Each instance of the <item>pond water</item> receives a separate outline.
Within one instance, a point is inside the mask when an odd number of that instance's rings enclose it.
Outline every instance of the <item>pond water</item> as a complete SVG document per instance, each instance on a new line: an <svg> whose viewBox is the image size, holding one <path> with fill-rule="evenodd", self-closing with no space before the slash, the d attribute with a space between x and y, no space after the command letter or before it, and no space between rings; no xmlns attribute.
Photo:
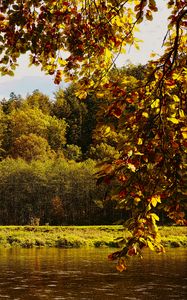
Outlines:
<svg viewBox="0 0 187 300"><path fill-rule="evenodd" d="M115 263L107 261L107 256L114 250L108 249L23 249L19 249L0 249L0 266L1 270L0 277L0 299L22 300L40 299L57 300L66 299L87 300L96 299L100 300L131 299L149 300L187 299L187 271L186 267L187 257L187 250L183 249L172 250L168 250L166 254L158 255L151 252L146 252L143 260L136 258L130 260L128 269L122 273L118 273L115 268Z"/></svg>

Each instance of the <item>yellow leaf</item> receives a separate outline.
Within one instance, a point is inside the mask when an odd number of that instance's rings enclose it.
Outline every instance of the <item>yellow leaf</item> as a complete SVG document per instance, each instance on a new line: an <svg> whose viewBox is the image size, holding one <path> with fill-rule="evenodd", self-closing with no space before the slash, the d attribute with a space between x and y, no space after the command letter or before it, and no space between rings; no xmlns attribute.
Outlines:
<svg viewBox="0 0 187 300"><path fill-rule="evenodd" d="M136 152L133 154L143 156L144 154L140 152Z"/></svg>
<svg viewBox="0 0 187 300"><path fill-rule="evenodd" d="M180 100L178 96L177 95L173 95L173 100L176 102L180 102Z"/></svg>
<svg viewBox="0 0 187 300"><path fill-rule="evenodd" d="M81 90L76 92L75 93L76 97L78 97L80 99L85 99L87 96L87 92L83 90Z"/></svg>
<svg viewBox="0 0 187 300"><path fill-rule="evenodd" d="M169 118L167 118L168 120L175 124L179 124L179 120L173 117Z"/></svg>
<svg viewBox="0 0 187 300"><path fill-rule="evenodd" d="M128 164L128 168L133 172L137 171L136 170L136 168L133 164L129 163Z"/></svg>
<svg viewBox="0 0 187 300"><path fill-rule="evenodd" d="M124 25L120 17L118 16L117 15L114 19L114 22L112 23L114 23L118 26L120 27Z"/></svg>
<svg viewBox="0 0 187 300"><path fill-rule="evenodd" d="M70 82L71 80L71 78L67 76L64 78L64 82Z"/></svg>
<svg viewBox="0 0 187 300"><path fill-rule="evenodd" d="M53 64L55 62L55 58L53 57L50 58L50 63Z"/></svg>
<svg viewBox="0 0 187 300"><path fill-rule="evenodd" d="M150 117L149 116L147 112L143 112L142 115L143 116L146 118Z"/></svg>
<svg viewBox="0 0 187 300"><path fill-rule="evenodd" d="M183 127L181 130L183 138L186 139L187 139L187 127Z"/></svg>
<svg viewBox="0 0 187 300"><path fill-rule="evenodd" d="M106 126L105 133L108 134L111 130L112 129L108 126L107 128Z"/></svg>
<svg viewBox="0 0 187 300"><path fill-rule="evenodd" d="M58 62L60 66L65 66L67 63L67 61L61 58L58 58Z"/></svg>
<svg viewBox="0 0 187 300"><path fill-rule="evenodd" d="M182 78L182 76L180 74L174 73L172 76L173 79L176 80L180 81Z"/></svg>
<svg viewBox="0 0 187 300"><path fill-rule="evenodd" d="M57 24L58 28L63 29L65 28L65 25L63 24L58 24L58 26Z"/></svg>
<svg viewBox="0 0 187 300"><path fill-rule="evenodd" d="M141 145L143 144L143 142L142 138L139 138L138 141L139 142L136 144Z"/></svg>
<svg viewBox="0 0 187 300"><path fill-rule="evenodd" d="M171 109L175 110L176 108L176 104L174 103L175 104L171 104L170 107Z"/></svg>
<svg viewBox="0 0 187 300"><path fill-rule="evenodd" d="M183 73L187 75L187 68L184 67L183 72Z"/></svg>
<svg viewBox="0 0 187 300"><path fill-rule="evenodd" d="M134 43L134 45L135 49L140 50L140 46L136 43Z"/></svg>
<svg viewBox="0 0 187 300"><path fill-rule="evenodd" d="M151 108L158 108L160 103L160 99L156 99L151 105Z"/></svg>
<svg viewBox="0 0 187 300"><path fill-rule="evenodd" d="M149 241L147 241L147 244L151 251L152 249L154 252L154 247L152 243Z"/></svg>
<svg viewBox="0 0 187 300"><path fill-rule="evenodd" d="M157 207L156 206L158 202L161 203L160 195L154 195L156 196L152 196L151 201L150 201L153 206L153 207Z"/></svg>
<svg viewBox="0 0 187 300"><path fill-rule="evenodd" d="M141 201L142 200L138 197L135 197L134 200L135 203L137 203Z"/></svg>
<svg viewBox="0 0 187 300"><path fill-rule="evenodd" d="M112 55L111 51L107 48L105 50L105 56L107 60L110 60L112 56Z"/></svg>
<svg viewBox="0 0 187 300"><path fill-rule="evenodd" d="M153 52L150 54L151 59L152 58L154 58L157 54Z"/></svg>
<svg viewBox="0 0 187 300"><path fill-rule="evenodd" d="M102 92L97 92L96 96L98 97L96 98L100 98L104 97L104 93Z"/></svg>
<svg viewBox="0 0 187 300"><path fill-rule="evenodd" d="M187 132L187 127L183 127L182 126L181 131L186 132Z"/></svg>
<svg viewBox="0 0 187 300"><path fill-rule="evenodd" d="M181 109L179 109L179 114L181 118L185 117L184 111Z"/></svg>
<svg viewBox="0 0 187 300"><path fill-rule="evenodd" d="M156 220L157 221L159 221L159 216L154 213L151 213L152 218Z"/></svg>
<svg viewBox="0 0 187 300"><path fill-rule="evenodd" d="M120 52L122 53L120 54L126 54L126 49L124 48L122 48Z"/></svg>

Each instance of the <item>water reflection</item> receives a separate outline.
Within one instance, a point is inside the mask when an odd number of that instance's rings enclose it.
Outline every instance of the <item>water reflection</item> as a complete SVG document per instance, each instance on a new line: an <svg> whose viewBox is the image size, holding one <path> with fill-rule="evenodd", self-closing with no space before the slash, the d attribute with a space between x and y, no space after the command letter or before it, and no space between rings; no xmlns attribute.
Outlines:
<svg viewBox="0 0 187 300"><path fill-rule="evenodd" d="M92 299L105 300L138 299L143 300L152 299L156 300L169 299L187 299L186 289L187 283L186 262L187 254L185 249L170 250L164 255L157 255L153 253L147 252L143 260L136 259L130 260L128 270L120 274L116 272L113 263L107 261L107 256L111 250L109 249L92 249L94 250L81 249L0 249L0 265L1 269L0 280L0 299L23 300L41 299L56 300L66 299L87 300Z"/></svg>

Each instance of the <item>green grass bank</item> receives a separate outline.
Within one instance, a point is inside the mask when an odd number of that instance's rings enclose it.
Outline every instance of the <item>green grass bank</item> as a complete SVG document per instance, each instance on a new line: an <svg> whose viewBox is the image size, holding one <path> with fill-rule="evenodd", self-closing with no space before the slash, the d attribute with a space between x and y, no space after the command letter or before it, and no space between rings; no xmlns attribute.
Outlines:
<svg viewBox="0 0 187 300"><path fill-rule="evenodd" d="M91 247L117 247L118 245L115 239L122 236L126 237L130 234L126 231L125 232L122 226L0 226L0 247L16 247L16 246L25 248L40 247L51 247L68 248ZM167 247L187 247L187 227L183 227L173 226L167 227L163 226L165 227L160 227L160 231L162 238L163 244Z"/></svg>

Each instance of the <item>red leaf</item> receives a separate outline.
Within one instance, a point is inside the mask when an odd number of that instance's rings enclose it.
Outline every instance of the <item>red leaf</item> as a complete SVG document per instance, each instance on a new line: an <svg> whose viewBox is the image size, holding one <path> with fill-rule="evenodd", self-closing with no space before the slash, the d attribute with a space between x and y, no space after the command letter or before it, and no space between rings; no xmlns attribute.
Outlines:
<svg viewBox="0 0 187 300"><path fill-rule="evenodd" d="M113 110L112 110L111 114L118 118L120 117L122 113L122 109L118 107L117 107Z"/></svg>

